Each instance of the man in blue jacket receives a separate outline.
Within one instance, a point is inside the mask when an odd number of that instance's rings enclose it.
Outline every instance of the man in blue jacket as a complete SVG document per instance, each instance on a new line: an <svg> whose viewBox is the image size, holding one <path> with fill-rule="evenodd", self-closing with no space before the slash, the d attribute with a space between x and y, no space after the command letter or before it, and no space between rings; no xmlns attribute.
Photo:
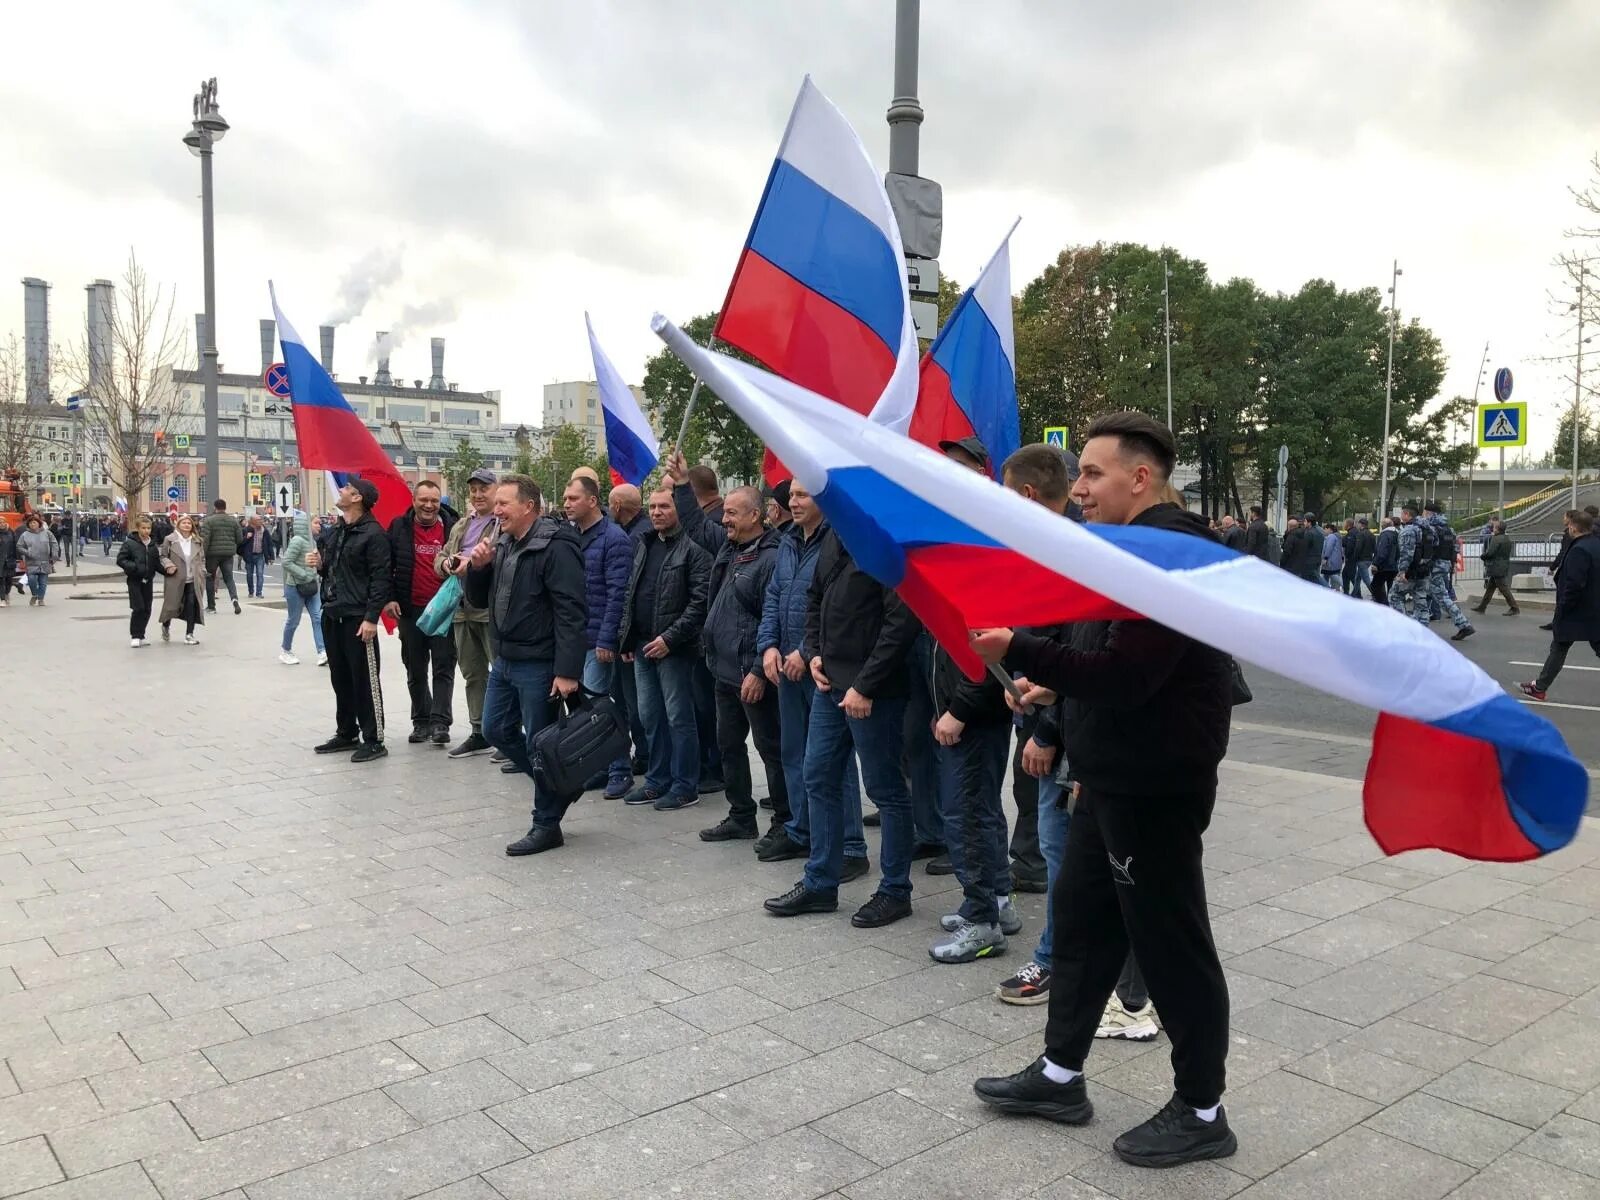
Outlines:
<svg viewBox="0 0 1600 1200"><path fill-rule="evenodd" d="M603 512L597 482L585 476L574 476L567 486L564 497L565 514L576 532L584 556L587 606L586 649L582 680L585 691L594 695L608 695L617 666L618 641L623 605L632 563L633 540ZM589 786L604 786L605 799L619 799L632 787L631 765L627 753L611 763L604 779L589 780Z"/></svg>

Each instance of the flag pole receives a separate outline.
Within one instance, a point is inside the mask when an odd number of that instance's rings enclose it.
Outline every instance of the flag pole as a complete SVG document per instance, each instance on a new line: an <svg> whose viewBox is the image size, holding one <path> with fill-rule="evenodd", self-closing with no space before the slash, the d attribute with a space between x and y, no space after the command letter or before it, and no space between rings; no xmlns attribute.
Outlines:
<svg viewBox="0 0 1600 1200"><path fill-rule="evenodd" d="M1019 711L1025 715L1032 716L1035 711L1035 706L1031 704L1024 704L1022 695L1014 680L996 663L990 663L987 668L991 676L1001 683L1006 692L1015 702Z"/></svg>
<svg viewBox="0 0 1600 1200"><path fill-rule="evenodd" d="M674 452L681 450L682 444L686 436L689 423L695 404L702 387L702 380L696 375L685 409L676 440L673 445ZM707 350L714 350L716 336L714 331L709 335L706 345Z"/></svg>

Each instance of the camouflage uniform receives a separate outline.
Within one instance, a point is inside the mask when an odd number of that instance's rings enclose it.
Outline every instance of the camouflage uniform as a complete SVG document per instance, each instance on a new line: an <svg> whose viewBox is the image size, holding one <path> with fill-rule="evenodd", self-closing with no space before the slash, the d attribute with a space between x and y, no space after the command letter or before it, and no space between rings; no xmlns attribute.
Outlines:
<svg viewBox="0 0 1600 1200"><path fill-rule="evenodd" d="M1426 580L1427 599L1443 614L1449 617L1457 631L1471 626L1470 620L1464 615L1451 595L1448 586L1454 567L1453 561L1445 562L1436 561ZM1430 513L1425 518L1437 531L1453 533L1443 515L1438 513ZM1429 609L1425 606L1418 618L1425 625L1429 617Z"/></svg>
<svg viewBox="0 0 1600 1200"><path fill-rule="evenodd" d="M1417 544L1419 534L1415 522L1400 524L1397 528L1399 542L1397 569L1400 573L1391 584L1389 590L1389 603L1392 608L1406 616L1410 616L1426 624L1428 620L1428 581L1405 577ZM1412 602L1415 612L1408 612L1407 600Z"/></svg>

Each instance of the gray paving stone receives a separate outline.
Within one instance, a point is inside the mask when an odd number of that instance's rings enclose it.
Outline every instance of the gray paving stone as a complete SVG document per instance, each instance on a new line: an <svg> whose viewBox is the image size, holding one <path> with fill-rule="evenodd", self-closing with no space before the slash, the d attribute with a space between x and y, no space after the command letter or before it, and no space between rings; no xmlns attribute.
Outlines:
<svg viewBox="0 0 1600 1200"><path fill-rule="evenodd" d="M496 1071L479 1059L386 1086L385 1093L421 1124L432 1124L451 1119L526 1095L525 1089Z"/></svg>
<svg viewBox="0 0 1600 1200"><path fill-rule="evenodd" d="M1271 903L1276 907L1323 919L1334 918L1363 908L1394 895L1396 890L1386 886L1344 876L1332 876L1274 896Z"/></svg>
<svg viewBox="0 0 1600 1200"><path fill-rule="evenodd" d="M834 1000L824 1000L762 1021L762 1027L813 1052L821 1052L861 1039L888 1028L885 1023Z"/></svg>
<svg viewBox="0 0 1600 1200"><path fill-rule="evenodd" d="M1540 1129L1527 1136L1517 1148L1522 1154L1538 1158L1594 1179L1600 1179L1600 1124L1563 1114L1554 1118Z"/></svg>
<svg viewBox="0 0 1600 1200"><path fill-rule="evenodd" d="M757 1025L733 1030L704 1040L681 1045L598 1074L593 1079L595 1086L639 1115L679 1104L805 1058L808 1053Z"/></svg>
<svg viewBox="0 0 1600 1200"><path fill-rule="evenodd" d="M1483 1050L1484 1044L1419 1025L1392 1015L1344 1038L1345 1042L1435 1073L1443 1073Z"/></svg>
<svg viewBox="0 0 1600 1200"><path fill-rule="evenodd" d="M1342 969L1288 993L1282 997L1284 1003L1340 1020L1352 1025L1365 1026L1423 999L1440 990L1443 985L1437 978L1390 964L1369 960Z"/></svg>
<svg viewBox="0 0 1600 1200"><path fill-rule="evenodd" d="M1381 1104L1390 1104L1423 1086L1435 1077L1431 1072L1361 1048L1348 1042L1336 1042L1318 1049L1285 1067L1291 1072Z"/></svg>
<svg viewBox="0 0 1600 1200"><path fill-rule="evenodd" d="M1362 913L1352 913L1317 925L1273 942L1275 948L1321 960L1340 967L1349 966L1410 940L1412 931L1369 917Z"/></svg>
<svg viewBox="0 0 1600 1200"><path fill-rule="evenodd" d="M1425 945L1417 941L1411 941L1384 952L1367 961L1394 965L1442 980L1458 982L1481 972L1492 964L1488 961L1452 951Z"/></svg>
<svg viewBox="0 0 1600 1200"><path fill-rule="evenodd" d="M285 1027L431 991L434 987L408 966L403 965L232 1006L229 1013L252 1034L261 1034Z"/></svg>
<svg viewBox="0 0 1600 1200"><path fill-rule="evenodd" d="M222 1008L162 1022L123 1032L123 1039L138 1058L146 1063L192 1050L201 1049L246 1037L246 1031Z"/></svg>
<svg viewBox="0 0 1600 1200"><path fill-rule="evenodd" d="M28 1200L164 1200L144 1170L138 1164L127 1164L93 1175L58 1183L26 1194Z"/></svg>
<svg viewBox="0 0 1600 1200"><path fill-rule="evenodd" d="M1229 1169L1255 1179L1263 1178L1378 1111L1375 1103L1286 1071L1275 1071L1238 1089L1230 1089L1225 1099L1231 1123L1239 1140L1239 1152L1226 1162Z"/></svg>
<svg viewBox="0 0 1600 1200"><path fill-rule="evenodd" d="M771 1137L906 1083L919 1072L898 1060L859 1044L851 1044L795 1063L723 1089L695 1102L707 1113L753 1137Z"/></svg>
<svg viewBox="0 0 1600 1200"><path fill-rule="evenodd" d="M832 958L766 975L752 975L740 980L742 987L788 1008L796 1010L826 999L842 999L845 995L871 993L874 987L930 968L924 960L917 962L874 946L864 946ZM865 1006L852 1005L891 1024L925 1014L927 1010L900 1015L871 1012L869 995ZM972 997L963 993L955 1002Z"/></svg>
<svg viewBox="0 0 1600 1200"><path fill-rule="evenodd" d="M1573 996L1578 996L1600 986L1600 945L1558 936L1550 938L1487 969L1484 973L1535 985L1541 988Z"/></svg>
<svg viewBox="0 0 1600 1200"><path fill-rule="evenodd" d="M894 1200L914 1196L927 1200L958 1200L981 1195L996 1196L1027 1194L1022 1190L1100 1157L1089 1147L1064 1138L1049 1123L1034 1121L1002 1121L968 1132L840 1189L852 1200Z"/></svg>
<svg viewBox="0 0 1600 1200"><path fill-rule="evenodd" d="M591 1079L579 1079L490 1108L487 1113L531 1151L538 1152L632 1120L636 1114L600 1090Z"/></svg>
<svg viewBox="0 0 1600 1200"><path fill-rule="evenodd" d="M182 957L177 961L194 980L202 982L224 976L281 966L286 959L265 942L250 941L234 945L229 945Z"/></svg>
<svg viewBox="0 0 1600 1200"><path fill-rule="evenodd" d="M1318 923L1318 918L1260 903L1254 903L1212 919L1213 938L1220 953L1227 955L1242 954L1312 927Z"/></svg>
<svg viewBox="0 0 1600 1200"><path fill-rule="evenodd" d="M1241 1200L1398 1200L1440 1200L1473 1174L1467 1166L1363 1127L1346 1131L1317 1148L1316 1154L1303 1156L1240 1194Z"/></svg>
<svg viewBox="0 0 1600 1200"><path fill-rule="evenodd" d="M1097 1086L1104 1085L1147 1102L1154 1108L1163 1107L1175 1091L1170 1042L1164 1037L1149 1047L1150 1051L1111 1066L1096 1065L1094 1060L1102 1056L1098 1045L1090 1062L1090 1077ZM1231 1036L1226 1064L1227 1085L1231 1093L1251 1082L1296 1061L1301 1056L1298 1050L1280 1046L1260 1038L1234 1032Z"/></svg>
<svg viewBox="0 0 1600 1200"><path fill-rule="evenodd" d="M1562 1010L1551 1014L1474 1056L1479 1061L1505 1071L1576 1092L1585 1092L1600 1086L1600 1045L1594 1036L1594 1019Z"/></svg>
<svg viewBox="0 0 1600 1200"><path fill-rule="evenodd" d="M1251 1179L1231 1169L1224 1162L1204 1162L1188 1165L1176 1171L1158 1171L1131 1166L1111 1156L1097 1156L1073 1166L1072 1173L1075 1178L1122 1200L1218 1200L1235 1195L1251 1185Z"/></svg>
<svg viewBox="0 0 1600 1200"><path fill-rule="evenodd" d="M165 1100L172 1100L223 1085L225 1081L198 1051L173 1056L149 1063L93 1077L88 1081L95 1095L107 1111L127 1111Z"/></svg>
<svg viewBox="0 0 1600 1200"><path fill-rule="evenodd" d="M62 1042L67 1044L105 1038L121 1033L168 1021L168 1014L147 993L53 1015L47 1019Z"/></svg>
<svg viewBox="0 0 1600 1200"><path fill-rule="evenodd" d="M1485 1042L1497 1041L1535 1021L1565 1003L1565 997L1556 993L1485 975L1477 975L1453 985L1398 1014L1404 1019L1449 1033Z"/></svg>
<svg viewBox="0 0 1600 1200"><path fill-rule="evenodd" d="M1457 874L1434 880L1402 894L1402 899L1463 914L1476 912L1520 894L1528 889L1528 883L1490 877L1481 872L1462 872Z"/></svg>
<svg viewBox="0 0 1600 1200"><path fill-rule="evenodd" d="M1573 1092L1534 1081L1478 1063L1467 1062L1426 1085L1422 1090L1427 1093L1486 1114L1530 1128L1538 1128L1578 1099Z"/></svg>
<svg viewBox="0 0 1600 1200"><path fill-rule="evenodd" d="M117 1165L146 1158L152 1154L195 1145L195 1133L169 1103L112 1116L52 1133L50 1140L63 1169L69 1177L89 1175Z"/></svg>
<svg viewBox="0 0 1600 1200"><path fill-rule="evenodd" d="M409 996L405 1004L433 1025L444 1025L468 1018L539 1001L579 989L598 990L599 980L565 959L551 958L497 974L467 980L457 984Z"/></svg>
<svg viewBox="0 0 1600 1200"><path fill-rule="evenodd" d="M1589 1200L1595 1193L1595 1182L1591 1177L1521 1153L1511 1153L1502 1157L1450 1194L1450 1200L1506 1200L1511 1197L1527 1196L1545 1200Z"/></svg>
<svg viewBox="0 0 1600 1200"><path fill-rule="evenodd" d="M397 1044L430 1071L436 1071L523 1045L522 1040L488 1018L478 1016L399 1039Z"/></svg>
<svg viewBox="0 0 1600 1200"><path fill-rule="evenodd" d="M1425 1093L1415 1093L1369 1118L1365 1124L1372 1129L1449 1158L1477 1167L1484 1167L1522 1140L1528 1133L1523 1126L1478 1112Z"/></svg>
<svg viewBox="0 0 1600 1200"><path fill-rule="evenodd" d="M748 1024L781 1015L786 1011L782 1006L735 984L674 1002L666 1006L666 1011L694 1025L707 1034L718 1034Z"/></svg>
<svg viewBox="0 0 1600 1200"><path fill-rule="evenodd" d="M487 1061L495 1068L531 1091L613 1068L697 1040L699 1030L663 1011L632 1015L492 1056Z"/></svg>
<svg viewBox="0 0 1600 1200"><path fill-rule="evenodd" d="M910 1021L862 1039L863 1043L929 1074L992 1048L994 1043L988 1039L937 1017L930 1017Z"/></svg>
<svg viewBox="0 0 1600 1200"><path fill-rule="evenodd" d="M494 1021L525 1043L536 1043L553 1037L602 1024L626 1016L648 1011L686 996L685 990L649 972L643 972L614 982L606 988L587 989L576 995L542 999L489 1010Z"/></svg>
<svg viewBox="0 0 1600 1200"><path fill-rule="evenodd" d="M624 1200L676 1200L686 1196L748 1200L808 1200L852 1182L874 1172L874 1164L812 1129L798 1129L739 1149L714 1160L629 1191Z"/></svg>
<svg viewBox="0 0 1600 1200"><path fill-rule="evenodd" d="M1263 945L1247 952L1228 958L1224 964L1230 972L1240 972L1292 987L1302 986L1331 973L1338 968L1327 962L1294 954L1268 946Z"/></svg>
<svg viewBox="0 0 1600 1200"><path fill-rule="evenodd" d="M930 965L912 974L891 979L838 996L839 1002L893 1026L932 1014L975 998L992 995L995 979L986 973L952 970L946 965Z"/></svg>
<svg viewBox="0 0 1600 1200"><path fill-rule="evenodd" d="M1416 934L1430 933L1446 927L1461 919L1461 914L1455 912L1418 903L1399 895L1374 903L1363 910L1363 915L1412 931Z"/></svg>
<svg viewBox="0 0 1600 1200"><path fill-rule="evenodd" d="M137 1064L135 1057L120 1038L110 1036L64 1045L56 1045L11 1055L8 1060L13 1076L24 1093L75 1079L80 1079Z"/></svg>
<svg viewBox="0 0 1600 1200"><path fill-rule="evenodd" d="M1484 909L1463 918L1442 929L1422 936L1419 940L1425 944L1498 962L1538 944L1560 931L1558 926L1494 909Z"/></svg>
<svg viewBox="0 0 1600 1200"><path fill-rule="evenodd" d="M1116 1200L1107 1193L1071 1175L1067 1175L1056 1180L1032 1194L1032 1200Z"/></svg>
<svg viewBox="0 0 1600 1200"><path fill-rule="evenodd" d="M426 1193L417 1200L504 1200L503 1196L480 1178L474 1177Z"/></svg>
<svg viewBox="0 0 1600 1200"><path fill-rule="evenodd" d="M1355 1033L1354 1025L1270 999L1236 1015L1230 1023L1234 1031L1263 1038L1275 1044L1308 1051Z"/></svg>
<svg viewBox="0 0 1600 1200"><path fill-rule="evenodd" d="M948 1141L969 1127L897 1093L889 1093L868 1100L818 1119L812 1127L854 1152L880 1166L888 1166Z"/></svg>
<svg viewBox="0 0 1600 1200"><path fill-rule="evenodd" d="M426 1027L425 1021L396 1000L278 1029L264 1034L213 1047L204 1052L208 1060L231 1083L326 1056L417 1032Z"/></svg>
<svg viewBox="0 0 1600 1200"><path fill-rule="evenodd" d="M64 1175L44 1137L38 1136L0 1146L0 1196L10 1196L61 1181Z"/></svg>

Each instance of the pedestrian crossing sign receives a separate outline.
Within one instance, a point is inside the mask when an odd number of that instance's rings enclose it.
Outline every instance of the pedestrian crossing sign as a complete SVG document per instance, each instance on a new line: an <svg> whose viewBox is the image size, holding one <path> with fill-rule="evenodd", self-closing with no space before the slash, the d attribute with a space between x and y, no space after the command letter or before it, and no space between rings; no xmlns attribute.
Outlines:
<svg viewBox="0 0 1600 1200"><path fill-rule="evenodd" d="M1044 444L1064 451L1067 447L1068 427L1060 426L1058 427L1045 427L1043 431L1043 438Z"/></svg>
<svg viewBox="0 0 1600 1200"><path fill-rule="evenodd" d="M1519 447L1527 444L1527 402L1505 402L1479 406L1477 410L1477 444L1480 448L1497 447Z"/></svg>

